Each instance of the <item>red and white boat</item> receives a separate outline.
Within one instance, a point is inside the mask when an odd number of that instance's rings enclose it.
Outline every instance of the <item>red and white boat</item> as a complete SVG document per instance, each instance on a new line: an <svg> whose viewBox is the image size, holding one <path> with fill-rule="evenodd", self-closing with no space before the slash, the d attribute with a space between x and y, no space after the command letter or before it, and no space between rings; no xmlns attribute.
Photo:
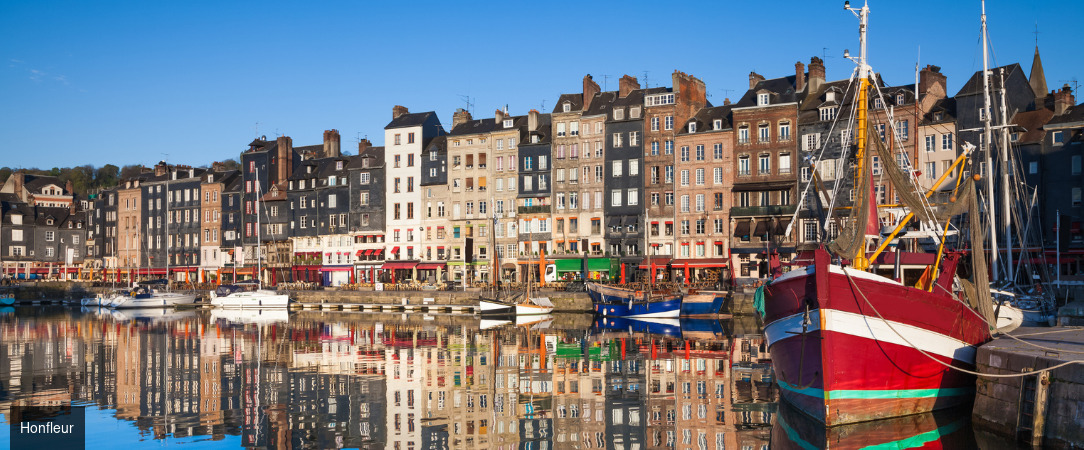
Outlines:
<svg viewBox="0 0 1084 450"><path fill-rule="evenodd" d="M987 323L967 305L950 295L959 256L951 254L945 258L944 269L936 283L948 291L935 287L932 292L904 285L892 279L857 269L835 265L826 251L816 250L813 264L784 274L765 288L764 316L765 330L778 384L784 399L808 415L830 426L927 412L971 401L975 386L975 377L945 365L974 370L976 347L992 338Z"/></svg>
<svg viewBox="0 0 1084 450"><path fill-rule="evenodd" d="M923 197L911 173L890 162L883 168L909 212L888 236L881 236L871 171L874 154L884 161L897 160L869 120L870 94L879 92L865 54L869 7L845 7L860 18L860 55L855 59L857 91L852 104L855 121L854 184L836 184L836 199L842 189L855 188L856 196L846 231L831 244L832 254L822 246L812 252L812 263L784 274L758 290L756 303L761 312L776 377L783 398L804 413L828 426L919 414L972 401L976 377L960 369L974 371L977 346L990 340L993 320L989 297L980 293L987 286L982 233L977 227L979 213L973 190L975 178L957 186L936 212L930 199L951 171L947 171ZM972 249L969 261L974 282L965 282L956 274L965 253L946 250L944 216L958 215L961 204L969 207ZM896 252L894 267L886 263L885 251L915 215L938 244L936 252L924 254ZM909 276L900 268L903 260L920 261L919 277ZM961 174L972 147L967 145L950 170ZM886 129L895 129L889 112Z"/></svg>

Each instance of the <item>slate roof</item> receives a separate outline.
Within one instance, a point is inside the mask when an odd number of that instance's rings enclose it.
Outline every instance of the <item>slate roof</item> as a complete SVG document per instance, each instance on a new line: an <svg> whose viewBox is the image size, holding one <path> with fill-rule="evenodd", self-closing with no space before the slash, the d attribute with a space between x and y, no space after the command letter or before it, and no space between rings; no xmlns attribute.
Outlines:
<svg viewBox="0 0 1084 450"><path fill-rule="evenodd" d="M407 113L393 119L384 129L409 127L423 125L428 121L431 115L435 116L435 112L429 111L430 112L414 113Z"/></svg>
<svg viewBox="0 0 1084 450"><path fill-rule="evenodd" d="M990 86L995 92L1001 88L1001 78L998 74L999 69L1005 68L1004 79L1008 80L1015 72L1019 72L1027 81L1027 77L1022 71L1021 67L1017 62L1009 65L995 68L991 68ZM982 94L983 90L983 84L982 69L973 73L970 78L956 94L956 97L969 95Z"/></svg>
<svg viewBox="0 0 1084 450"><path fill-rule="evenodd" d="M1016 125L1015 132L1019 133L1017 143L1022 145L1027 144L1041 143L1045 134L1042 128L1054 115L1053 111L1044 108L1039 110L1022 112L1015 114L1010 122Z"/></svg>
<svg viewBox="0 0 1084 450"><path fill-rule="evenodd" d="M801 100L800 94L794 92L795 74L790 76L764 80L759 82L751 89L747 90L740 100L735 103L735 107L744 107L757 106L757 95L763 91L768 91L771 95L769 105L796 102Z"/></svg>
<svg viewBox="0 0 1084 450"><path fill-rule="evenodd" d="M498 124L495 118L485 118L487 119L470 120L455 126L448 134L452 136L461 135L486 133L503 128L503 124Z"/></svg>
<svg viewBox="0 0 1084 450"><path fill-rule="evenodd" d="M924 116L921 122L922 125L929 125L954 122L956 119L956 99L952 97L948 97L937 101ZM941 120L935 120L938 112L942 114Z"/></svg>
<svg viewBox="0 0 1084 450"><path fill-rule="evenodd" d="M40 193L41 188L51 184L60 187L63 191L65 188L65 183L61 182L58 177L40 175L26 174L24 176L24 185L25 189L32 193ZM71 193L64 193L69 195Z"/></svg>
<svg viewBox="0 0 1084 450"><path fill-rule="evenodd" d="M564 113L563 106L566 102L570 104L570 108L569 112L574 112L581 111L583 107L583 93L573 93L571 94L561 94L556 103L552 112L553 114Z"/></svg>
<svg viewBox="0 0 1084 450"><path fill-rule="evenodd" d="M1053 117L1049 120L1048 125L1054 125L1084 122L1084 103L1071 108L1064 113Z"/></svg>
<svg viewBox="0 0 1084 450"><path fill-rule="evenodd" d="M349 170L360 169L371 169L381 167L385 162L385 147L381 146L377 147L370 147L368 148L356 157L351 159L347 169ZM362 168L362 162L366 157L371 158L370 165L368 168Z"/></svg>
<svg viewBox="0 0 1084 450"><path fill-rule="evenodd" d="M614 102L618 96L618 91L609 91L597 94L592 101L590 107L582 114L585 116L604 115L608 116L612 108Z"/></svg>
<svg viewBox="0 0 1084 450"><path fill-rule="evenodd" d="M696 133L691 134L699 134L709 132L724 130L732 128L731 113L734 105L726 105L722 106L701 108L695 115L686 122L678 133L680 135L688 135L688 124L692 122L696 122ZM712 125L716 119L722 119L722 126L720 130L712 129Z"/></svg>

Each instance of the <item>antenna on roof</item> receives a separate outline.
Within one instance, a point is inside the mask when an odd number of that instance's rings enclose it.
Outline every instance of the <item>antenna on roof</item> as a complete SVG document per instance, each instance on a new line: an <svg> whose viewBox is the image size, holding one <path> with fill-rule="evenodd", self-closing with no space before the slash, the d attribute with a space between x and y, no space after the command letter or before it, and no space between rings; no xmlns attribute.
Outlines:
<svg viewBox="0 0 1084 450"><path fill-rule="evenodd" d="M540 111L545 111L545 103L546 101L547 100L543 99L540 106Z"/></svg>
<svg viewBox="0 0 1084 450"><path fill-rule="evenodd" d="M464 95L463 93L458 95L465 103L466 109L469 113L473 114L473 112L475 105L475 99L468 94Z"/></svg>
<svg viewBox="0 0 1084 450"><path fill-rule="evenodd" d="M608 89L608 77L609 79L610 75L605 75L605 74L601 76L604 78L604 82L603 91L607 91Z"/></svg>
<svg viewBox="0 0 1084 450"><path fill-rule="evenodd" d="M259 133L259 123L257 120L255 123L255 136L253 137L257 138L260 136Z"/></svg>
<svg viewBox="0 0 1084 450"><path fill-rule="evenodd" d="M643 73L644 79L644 84L645 88L649 88L651 87L649 81L649 71L645 70Z"/></svg>
<svg viewBox="0 0 1084 450"><path fill-rule="evenodd" d="M830 57L827 54L828 47L822 47L822 60L825 60Z"/></svg>
<svg viewBox="0 0 1084 450"><path fill-rule="evenodd" d="M1069 83L1073 85L1073 91L1074 93L1078 91L1079 87L1079 82L1077 78L1073 76L1073 78L1066 80L1060 80L1060 82L1065 83Z"/></svg>

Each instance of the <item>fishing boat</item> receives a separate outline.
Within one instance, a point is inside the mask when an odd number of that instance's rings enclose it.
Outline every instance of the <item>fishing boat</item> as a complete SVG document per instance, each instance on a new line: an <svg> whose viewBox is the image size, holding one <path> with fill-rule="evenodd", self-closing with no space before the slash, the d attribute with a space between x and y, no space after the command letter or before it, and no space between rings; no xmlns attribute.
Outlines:
<svg viewBox="0 0 1084 450"><path fill-rule="evenodd" d="M117 295L111 300L109 308L116 309L155 308L165 307L168 308L186 304L194 304L198 296L194 293L164 292L147 286L141 285L130 290L126 296Z"/></svg>
<svg viewBox="0 0 1084 450"><path fill-rule="evenodd" d="M588 294L593 303L595 312L599 315L632 318L676 318L680 316L682 301L682 295L662 292L647 292L611 286L593 282L587 282L586 286Z"/></svg>
<svg viewBox="0 0 1084 450"><path fill-rule="evenodd" d="M974 185L980 177L959 177L949 199L939 204L931 199L950 173L980 172L964 166L975 146L968 144L949 170L925 193L915 184L914 177L896 164L881 164L909 212L886 237L881 235L872 181L872 156L878 156L881 161L897 161L869 119L870 95L881 94L873 72L867 64L866 41L869 6L853 7L845 7L860 19L860 54L855 60L853 112L855 141L845 149L845 156L853 157L855 198L840 236L815 248L805 266L799 266L758 289L754 302L763 319L765 334L783 399L806 415L829 427L833 426L924 413L966 403L974 395L975 376L957 369L974 370L977 347L991 339L993 308L989 295L982 225ZM885 258L887 246L897 241L912 218L939 241L935 253L896 251L896 258ZM971 249L946 249L947 220L967 212ZM903 259L926 266L914 285L902 283L915 277L891 270ZM967 265L971 280L957 275L957 269ZM888 113L887 129L893 130L893 116ZM838 182L834 197L846 190Z"/></svg>

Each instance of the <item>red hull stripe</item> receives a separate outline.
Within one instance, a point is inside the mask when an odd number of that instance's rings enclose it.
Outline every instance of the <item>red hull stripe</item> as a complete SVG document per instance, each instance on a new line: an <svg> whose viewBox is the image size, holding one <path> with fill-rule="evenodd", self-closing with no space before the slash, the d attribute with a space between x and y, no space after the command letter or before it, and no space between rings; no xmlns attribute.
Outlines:
<svg viewBox="0 0 1084 450"><path fill-rule="evenodd" d="M825 400L840 399L888 399L911 398L927 398L951 396L971 395L974 391L974 387L948 388L913 389L881 390L831 390L826 393L821 389L809 387L803 389L778 379L778 384L782 388L795 393Z"/></svg>
<svg viewBox="0 0 1084 450"><path fill-rule="evenodd" d="M824 315L824 330L882 342L921 349L927 353L951 358L969 364L974 364L976 348L958 339L933 331L911 325L839 310L825 309L810 311L809 322L806 326L806 332L820 330L820 314ZM778 341L800 335L803 330L804 314L796 314L778 320L765 327L765 335L768 339L769 347Z"/></svg>

